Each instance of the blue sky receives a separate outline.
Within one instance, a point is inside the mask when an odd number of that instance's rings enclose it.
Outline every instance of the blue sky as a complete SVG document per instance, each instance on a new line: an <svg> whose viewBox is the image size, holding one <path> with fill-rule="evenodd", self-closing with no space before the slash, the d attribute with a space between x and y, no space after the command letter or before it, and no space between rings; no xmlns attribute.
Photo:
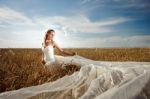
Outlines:
<svg viewBox="0 0 150 99"><path fill-rule="evenodd" d="M0 48L37 48L41 47L46 30L50 28L54 29L56 32L55 40L61 48L66 48L71 47L76 48L76 47L80 48L87 47L85 48L94 47L101 47L99 48L108 47L150 47L150 0L0 0Z"/></svg>

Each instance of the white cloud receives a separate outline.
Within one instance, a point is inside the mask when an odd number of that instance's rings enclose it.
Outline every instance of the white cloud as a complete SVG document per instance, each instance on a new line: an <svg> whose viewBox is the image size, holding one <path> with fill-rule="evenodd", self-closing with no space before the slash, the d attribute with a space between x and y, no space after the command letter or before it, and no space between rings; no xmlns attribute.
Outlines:
<svg viewBox="0 0 150 99"><path fill-rule="evenodd" d="M139 10L140 9L149 10L150 6L149 1L147 0L128 0L124 1L120 0L112 0L115 2L119 3L119 6L123 8L135 8Z"/></svg>
<svg viewBox="0 0 150 99"><path fill-rule="evenodd" d="M116 36L104 38L96 38L96 37L92 39L90 38L87 40L83 41L82 39L83 38L70 36L73 33L85 33L83 34L90 33L108 33L113 31L113 26L118 25L125 22L131 20L123 17L116 17L104 19L103 20L91 21L88 17L84 15L68 16L60 16L34 17L30 18L25 15L24 14L6 7L2 7L4 8L0 8L0 27L1 25L4 27L0 29L1 38L0 36L0 47L40 47L44 37L45 33L44 33L47 29L51 28L55 29L56 33L57 33L55 39L60 45L62 47L115 47L124 46L128 47L137 46L149 46L149 36L138 36L126 37ZM4 28L6 26L2 23L9 23L10 25L9 27L6 25L7 28ZM15 28L15 24L22 24L21 26L19 25ZM10 39L8 39L9 36ZM69 36L68 38L66 37Z"/></svg>
<svg viewBox="0 0 150 99"><path fill-rule="evenodd" d="M32 23L32 22L27 16L22 13L11 9L7 7L0 7L0 24L5 23L13 25L16 24L24 24L31 25Z"/></svg>
<svg viewBox="0 0 150 99"><path fill-rule="evenodd" d="M146 36L147 35L135 35L137 36L132 36L128 37L130 36L125 37L121 36L116 36L101 38L94 38L90 39L90 38L86 40L74 41L67 45L71 45L71 43L76 45L77 43L77 46L84 47L150 47L150 35ZM74 47L74 45L70 46L73 47Z"/></svg>
<svg viewBox="0 0 150 99"><path fill-rule="evenodd" d="M109 27L112 26L117 25L125 22L129 20L129 19L124 18L122 17L118 17L108 18L103 20L99 20L94 22L90 20L90 19L83 15L79 15L77 16L62 16L46 17L38 17L36 18L36 22L40 24L43 24L43 26L49 26L51 25L52 27L56 25L59 25L61 30L72 33L101 33L110 32L114 31Z"/></svg>
<svg viewBox="0 0 150 99"><path fill-rule="evenodd" d="M82 0L81 3L82 4L84 4L90 2L92 0Z"/></svg>
<svg viewBox="0 0 150 99"><path fill-rule="evenodd" d="M62 31L64 31L65 35L68 33L76 33L74 32L81 33L79 32L86 33L100 33L109 32L113 31L108 27L112 26L128 21L128 19L121 17L102 19L104 20L99 20L95 22L91 21L88 17L84 15L68 16L58 16L40 17L34 17L30 18L24 15L24 14L6 7L2 7L1 9L0 7L0 26L2 27L6 26L3 24L4 22L12 25L18 24L22 24L27 27L30 27L32 25L37 27L50 28L58 28Z"/></svg>
<svg viewBox="0 0 150 99"><path fill-rule="evenodd" d="M84 5L85 4L89 4L93 3L94 4L98 3L99 4L105 2L107 0L81 0L81 4Z"/></svg>

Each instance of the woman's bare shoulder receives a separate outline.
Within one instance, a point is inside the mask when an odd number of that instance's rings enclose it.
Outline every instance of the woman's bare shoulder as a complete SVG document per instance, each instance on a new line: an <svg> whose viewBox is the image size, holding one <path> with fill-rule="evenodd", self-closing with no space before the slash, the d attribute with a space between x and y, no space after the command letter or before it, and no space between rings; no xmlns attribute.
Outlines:
<svg viewBox="0 0 150 99"><path fill-rule="evenodd" d="M56 41L52 41L52 43L54 47L54 49L57 45Z"/></svg>
<svg viewBox="0 0 150 99"><path fill-rule="evenodd" d="M56 43L57 46L57 42L56 41L52 41L52 42L55 46Z"/></svg>

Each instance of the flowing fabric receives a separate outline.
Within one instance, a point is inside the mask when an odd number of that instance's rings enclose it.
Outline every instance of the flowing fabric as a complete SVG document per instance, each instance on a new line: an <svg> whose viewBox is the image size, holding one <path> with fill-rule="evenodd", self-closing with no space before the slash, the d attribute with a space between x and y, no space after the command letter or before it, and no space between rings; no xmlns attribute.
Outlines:
<svg viewBox="0 0 150 99"><path fill-rule="evenodd" d="M150 62L119 62L99 61L94 61L77 55L75 56L64 57L55 55L57 64L64 64L71 63L81 67L80 71L76 72L69 76L67 75L53 82L46 83L41 85L33 86L25 88L22 88L18 90L11 91L5 92L0 94L0 99L134 99L134 98L142 89L150 79Z"/></svg>

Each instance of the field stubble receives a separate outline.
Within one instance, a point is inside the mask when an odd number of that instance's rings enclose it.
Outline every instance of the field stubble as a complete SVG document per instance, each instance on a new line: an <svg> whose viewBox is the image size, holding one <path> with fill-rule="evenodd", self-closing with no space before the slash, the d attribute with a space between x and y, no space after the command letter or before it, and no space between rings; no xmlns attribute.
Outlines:
<svg viewBox="0 0 150 99"><path fill-rule="evenodd" d="M14 90L25 87L37 85L42 84L48 82L54 81L66 75L70 75L76 71L78 71L80 69L79 67L72 64L67 64L66 63L67 67L63 69L56 66L52 71L48 69L41 63L41 53L42 55L41 49L0 49L0 92L8 91L10 90ZM77 48L75 49L71 48L73 49L66 49L64 50L71 51L75 51L80 55L87 58L95 60L104 61L129 61L150 62L150 48L103 48L81 49ZM149 87L146 87L143 89L147 96L148 97L150 97L150 89L150 85L147 84ZM61 54L56 51L55 50L55 54Z"/></svg>

